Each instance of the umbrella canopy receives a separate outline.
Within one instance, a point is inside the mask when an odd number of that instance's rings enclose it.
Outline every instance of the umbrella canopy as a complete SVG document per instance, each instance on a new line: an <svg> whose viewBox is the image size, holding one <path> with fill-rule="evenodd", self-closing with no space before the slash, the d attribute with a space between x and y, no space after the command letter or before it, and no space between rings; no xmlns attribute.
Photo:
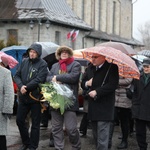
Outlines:
<svg viewBox="0 0 150 150"><path fill-rule="evenodd" d="M130 57L132 57L132 58L141 62L144 62L142 61L146 58L149 58L143 55L134 55Z"/></svg>
<svg viewBox="0 0 150 150"><path fill-rule="evenodd" d="M112 41L108 42L102 43L96 46L98 46L111 47L121 51L126 54L129 55L133 55L137 54L135 50L130 46L126 44L118 42L110 42Z"/></svg>
<svg viewBox="0 0 150 150"><path fill-rule="evenodd" d="M86 48L86 49L82 51L83 55L84 58L91 61L91 56L92 58L93 53L105 56L107 61L111 63L113 63L117 65L119 69L119 75L127 78L132 78L139 79L140 75L139 71L134 61L135 60L132 60L129 56L118 50L111 47L105 47L100 46L96 47Z"/></svg>
<svg viewBox="0 0 150 150"><path fill-rule="evenodd" d="M10 69L11 67L11 69L15 67L18 63L18 61L14 58L12 56L5 54L7 53L1 52L0 53L0 60L2 61L5 66L9 66Z"/></svg>
<svg viewBox="0 0 150 150"><path fill-rule="evenodd" d="M23 56L26 52L27 48L26 46L17 46L13 45L15 46L11 46L3 48L1 51L4 52L9 55L13 57L20 63L22 62L22 58Z"/></svg>
<svg viewBox="0 0 150 150"><path fill-rule="evenodd" d="M41 45L42 47L42 53L41 58L45 58L47 56L56 52L56 49L60 46L52 42L35 42Z"/></svg>
<svg viewBox="0 0 150 150"><path fill-rule="evenodd" d="M141 50L143 51L139 51L138 54L141 55L145 56L150 58L150 50Z"/></svg>
<svg viewBox="0 0 150 150"><path fill-rule="evenodd" d="M79 59L77 58L82 59L83 58L82 51L86 49L77 49L79 50L74 50L73 53L73 57Z"/></svg>
<svg viewBox="0 0 150 150"><path fill-rule="evenodd" d="M16 59L19 63L19 65L22 61L23 56L26 52L27 48L26 46L19 46L13 45L15 46L11 46L3 48L1 51L11 56ZM13 76L14 75L15 75L18 65L12 69L10 69Z"/></svg>

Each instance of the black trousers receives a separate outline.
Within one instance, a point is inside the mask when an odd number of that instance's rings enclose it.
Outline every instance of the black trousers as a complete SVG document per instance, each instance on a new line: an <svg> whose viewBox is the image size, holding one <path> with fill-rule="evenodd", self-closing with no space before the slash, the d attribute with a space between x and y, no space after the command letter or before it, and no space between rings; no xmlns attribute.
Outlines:
<svg viewBox="0 0 150 150"><path fill-rule="evenodd" d="M0 135L0 150L7 150L6 143L6 136L4 135Z"/></svg>
<svg viewBox="0 0 150 150"><path fill-rule="evenodd" d="M147 150L147 145L148 145L146 141L146 131L147 127L148 127L150 131L150 121L147 121L136 119L135 126L136 124L136 136L138 144L141 150Z"/></svg>
<svg viewBox="0 0 150 150"><path fill-rule="evenodd" d="M87 118L87 114L88 113L84 112L80 125L80 129L79 127L80 132L84 135L86 135L87 131L87 129L89 121Z"/></svg>
<svg viewBox="0 0 150 150"><path fill-rule="evenodd" d="M41 107L40 103L30 103L26 104L26 103L19 102L17 114L17 117L16 122L18 126L20 133L22 141L22 142L24 145L28 145L30 147L28 148L32 148L36 149L38 146L39 141L40 127L40 121L41 111ZM30 110L31 114L31 118L32 124L31 128L30 137L29 134L28 127L26 125L25 120Z"/></svg>
<svg viewBox="0 0 150 150"><path fill-rule="evenodd" d="M50 118L50 115L49 104L45 107L48 108L42 113L41 114L41 123L46 126L48 126L48 122Z"/></svg>
<svg viewBox="0 0 150 150"><path fill-rule="evenodd" d="M121 125L122 137L123 142L124 141L127 141L129 132L129 124L130 120L131 110L130 108L126 108L116 107L116 108Z"/></svg>

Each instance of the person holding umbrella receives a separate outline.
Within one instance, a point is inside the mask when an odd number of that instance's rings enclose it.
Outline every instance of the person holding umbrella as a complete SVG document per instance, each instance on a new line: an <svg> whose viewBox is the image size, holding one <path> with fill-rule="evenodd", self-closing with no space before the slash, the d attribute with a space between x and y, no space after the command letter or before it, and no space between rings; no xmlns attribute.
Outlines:
<svg viewBox="0 0 150 150"><path fill-rule="evenodd" d="M92 66L94 67L89 66L88 71L89 72L91 72L91 78L87 79L87 81L85 81L85 88L89 88L90 89L87 94L89 102L88 113L88 119L91 120L93 134L96 146L96 150L104 150L108 149L109 132L110 128L110 124L113 119L114 115L113 116L114 111L115 95L115 91L117 88L119 79L118 68L115 64L109 63L105 60L105 56L93 53L91 57L92 61ZM93 72L93 67L95 68Z"/></svg>
<svg viewBox="0 0 150 150"><path fill-rule="evenodd" d="M119 75L126 78L132 78L139 79L140 74L138 69L134 61L128 56L122 52L114 48L110 47L98 46L94 46L96 47L86 48L86 49L82 51L83 57L84 58L92 62L93 65L96 66L97 70L93 77L92 81L86 83L86 87L87 86L91 85L91 88L88 94L89 98L88 119L92 121L93 131L95 142L96 142L97 150L104 150L108 149L109 133L111 121L113 121L114 117L115 92L115 91L118 87L119 77Z"/></svg>

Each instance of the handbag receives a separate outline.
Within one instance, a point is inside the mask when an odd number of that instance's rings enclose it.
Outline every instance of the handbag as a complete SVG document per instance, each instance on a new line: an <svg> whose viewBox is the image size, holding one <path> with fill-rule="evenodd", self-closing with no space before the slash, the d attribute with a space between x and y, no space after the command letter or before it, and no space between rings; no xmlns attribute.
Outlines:
<svg viewBox="0 0 150 150"><path fill-rule="evenodd" d="M131 83L130 87L126 89L126 94L127 98L132 99L133 97L134 89L134 85Z"/></svg>

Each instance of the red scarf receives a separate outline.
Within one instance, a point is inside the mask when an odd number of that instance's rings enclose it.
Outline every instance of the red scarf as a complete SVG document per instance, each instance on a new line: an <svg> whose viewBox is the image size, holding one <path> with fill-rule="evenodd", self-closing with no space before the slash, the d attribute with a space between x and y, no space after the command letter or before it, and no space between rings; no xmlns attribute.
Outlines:
<svg viewBox="0 0 150 150"><path fill-rule="evenodd" d="M74 60L74 58L72 57L70 58L64 59L60 59L59 61L61 74L62 73L66 73L67 71L67 65L71 64Z"/></svg>

